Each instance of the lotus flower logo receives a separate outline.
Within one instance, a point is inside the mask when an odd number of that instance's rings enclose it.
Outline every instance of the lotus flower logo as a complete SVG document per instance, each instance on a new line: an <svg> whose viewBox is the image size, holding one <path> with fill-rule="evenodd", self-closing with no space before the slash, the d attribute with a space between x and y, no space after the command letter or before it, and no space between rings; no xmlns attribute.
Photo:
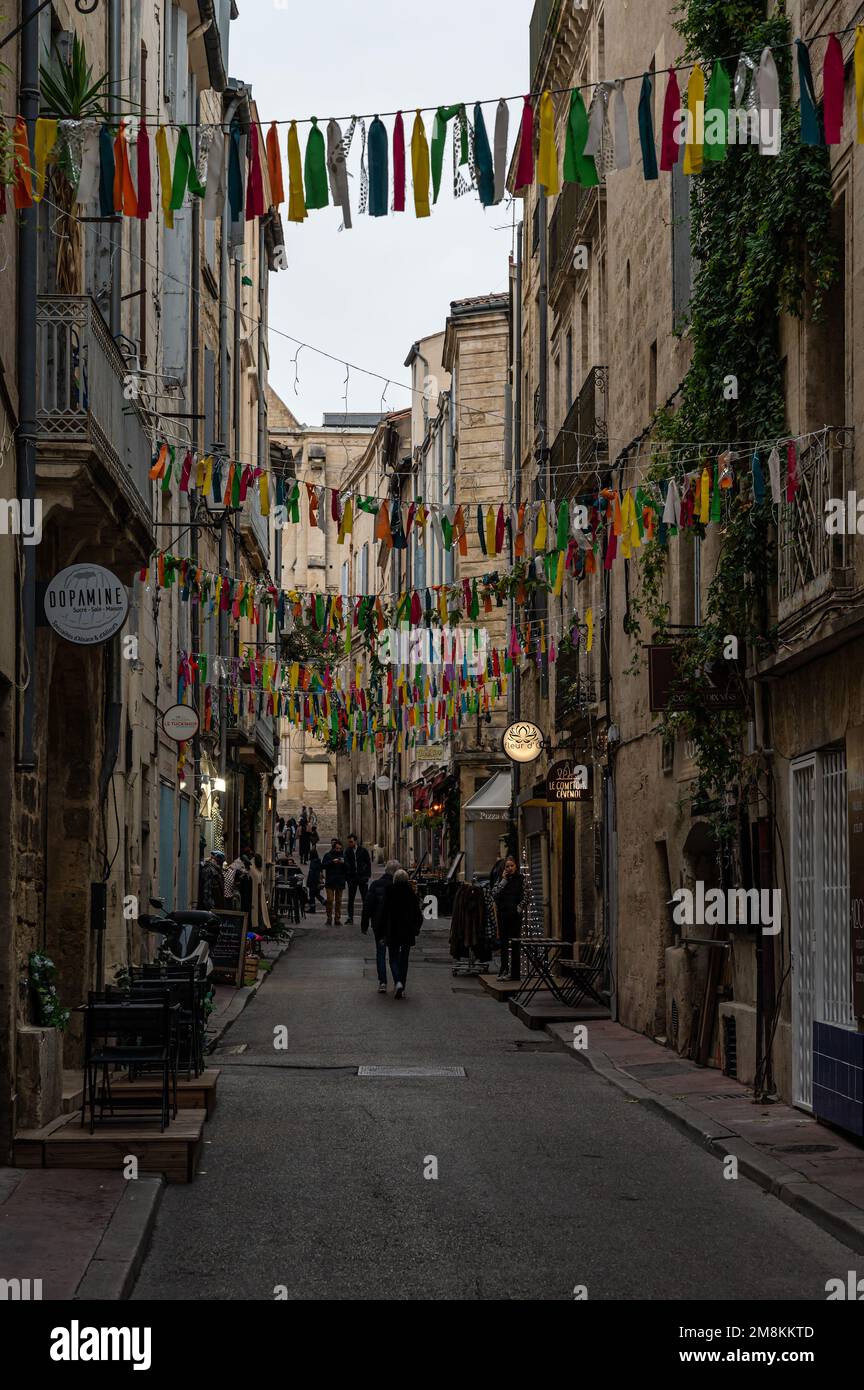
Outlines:
<svg viewBox="0 0 864 1390"><path fill-rule="evenodd" d="M520 763L530 763L538 758L543 749L544 737L541 729L533 723L523 721L511 725L505 732L503 739L503 750L512 761Z"/></svg>

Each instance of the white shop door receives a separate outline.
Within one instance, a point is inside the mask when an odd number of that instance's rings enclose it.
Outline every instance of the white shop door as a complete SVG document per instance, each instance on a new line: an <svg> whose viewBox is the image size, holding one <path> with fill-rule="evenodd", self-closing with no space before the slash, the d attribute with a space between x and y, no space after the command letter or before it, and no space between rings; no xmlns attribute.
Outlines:
<svg viewBox="0 0 864 1390"><path fill-rule="evenodd" d="M806 1110L812 1107L812 1027L814 1021L854 1027L851 993L851 957L849 927L848 848L845 750L839 750L802 757L791 765L792 840L791 865L793 1102Z"/></svg>

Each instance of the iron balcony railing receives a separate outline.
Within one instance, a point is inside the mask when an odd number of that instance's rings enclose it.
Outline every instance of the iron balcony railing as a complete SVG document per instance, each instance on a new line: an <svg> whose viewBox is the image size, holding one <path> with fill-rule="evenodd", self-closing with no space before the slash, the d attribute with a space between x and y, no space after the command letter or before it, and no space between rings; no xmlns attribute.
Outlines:
<svg viewBox="0 0 864 1390"><path fill-rule="evenodd" d="M854 485L854 431L846 427L825 429L814 436L808 447L799 452L797 472L799 486L792 503L783 501L779 509L778 532L778 589L779 617L781 621L803 606L833 589L850 587L853 583L854 537L856 518L828 529L829 512L826 507L830 499L840 500L846 508L848 495Z"/></svg>
<svg viewBox="0 0 864 1390"><path fill-rule="evenodd" d="M37 426L40 441L62 444L88 443L131 504L152 525L152 485L149 477L152 443L147 421L135 395L135 382L94 300L87 296L39 296L37 311Z"/></svg>
<svg viewBox="0 0 864 1390"><path fill-rule="evenodd" d="M562 270L569 272L572 268L574 251L580 237L585 231L604 191L599 186L585 187L576 183L566 183L558 198L549 228L549 273L550 283L554 282Z"/></svg>
<svg viewBox="0 0 864 1390"><path fill-rule="evenodd" d="M572 496L586 472L595 471L608 461L608 367L599 365L591 368L552 446L551 463L558 497Z"/></svg>
<svg viewBox="0 0 864 1390"><path fill-rule="evenodd" d="M117 486L150 523L153 518L153 489L149 478L151 442L147 421L135 395L135 382L94 300L85 295L41 295L36 313L36 351L38 355L38 410L36 414L40 440L61 443L89 443Z"/></svg>

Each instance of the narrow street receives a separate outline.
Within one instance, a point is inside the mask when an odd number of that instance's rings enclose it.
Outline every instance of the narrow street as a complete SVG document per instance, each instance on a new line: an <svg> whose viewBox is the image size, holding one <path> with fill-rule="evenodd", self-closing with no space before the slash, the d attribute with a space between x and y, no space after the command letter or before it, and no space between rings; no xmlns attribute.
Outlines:
<svg viewBox="0 0 864 1390"><path fill-rule="evenodd" d="M569 1057L542 1033L532 1034L473 980L452 977L445 928L424 929L412 959L405 1002L376 993L373 950L355 926L303 928L211 1060L222 1068L218 1108L208 1128L202 1171L193 1186L168 1186L134 1299L273 1299L278 1285L288 1299L567 1300L581 1283L591 1299L823 1299L826 1279L846 1270L855 1257L844 1247L744 1179L724 1181L722 1164ZM380 1079L357 1076L359 1065L463 1067L465 1078ZM287 1051L274 1050L274 1030L287 1027ZM423 1178L430 1156L438 1160L438 1180Z"/></svg>

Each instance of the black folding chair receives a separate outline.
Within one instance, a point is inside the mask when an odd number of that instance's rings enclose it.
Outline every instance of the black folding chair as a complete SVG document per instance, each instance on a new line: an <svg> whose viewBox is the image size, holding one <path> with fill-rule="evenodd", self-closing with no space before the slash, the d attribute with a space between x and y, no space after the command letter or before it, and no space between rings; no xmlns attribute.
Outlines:
<svg viewBox="0 0 864 1390"><path fill-rule="evenodd" d="M169 1121L172 1076L174 1109L176 1115L176 1070L178 1005L172 1004L166 994L159 1000L133 1002L130 996L122 999L95 996L89 1001L85 1014L84 1092L81 1120L82 1128L89 1104L90 1134L95 1130L97 1076L101 1069L101 1085L99 1091L100 1123L104 1122L106 1104L113 1120L116 1110L156 1109L156 1102L148 1108L146 1095L112 1097L109 1076L112 1069L129 1068L130 1078L136 1068L157 1069L161 1075L162 1082L158 1105L162 1133Z"/></svg>
<svg viewBox="0 0 864 1390"><path fill-rule="evenodd" d="M570 959L560 959L558 963L560 974L559 989L564 1000L571 1007L575 1007L588 995L601 1007L607 1007L609 1000L600 993L600 986L606 977L609 956L607 939L603 938L600 942L574 945L574 957Z"/></svg>
<svg viewBox="0 0 864 1390"><path fill-rule="evenodd" d="M132 991L136 998L145 992L168 987L172 992L172 1001L180 1005L179 1021L180 1041L188 1080L193 1073L199 1076L204 1068L205 1002L207 979L203 969L195 966L161 965L157 963L132 970ZM178 1065L183 1069L184 1061L179 1060Z"/></svg>

